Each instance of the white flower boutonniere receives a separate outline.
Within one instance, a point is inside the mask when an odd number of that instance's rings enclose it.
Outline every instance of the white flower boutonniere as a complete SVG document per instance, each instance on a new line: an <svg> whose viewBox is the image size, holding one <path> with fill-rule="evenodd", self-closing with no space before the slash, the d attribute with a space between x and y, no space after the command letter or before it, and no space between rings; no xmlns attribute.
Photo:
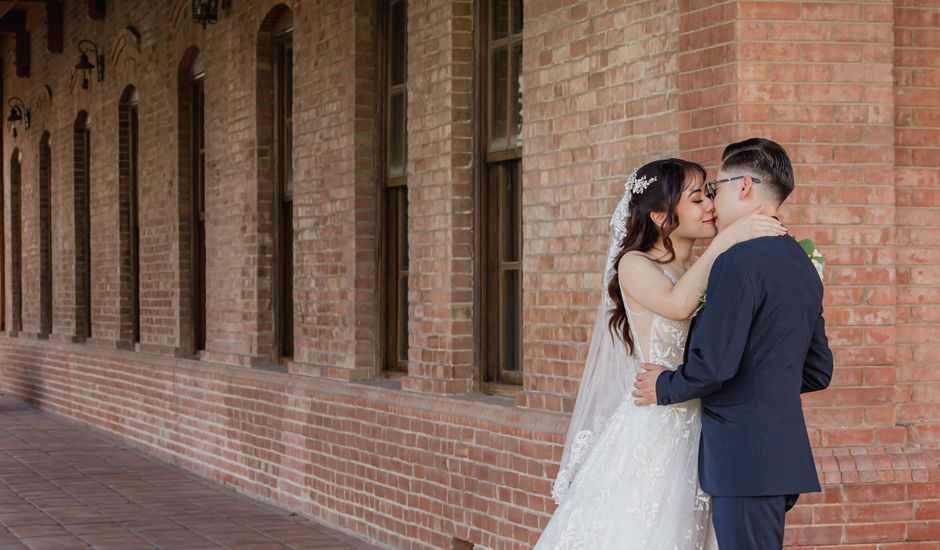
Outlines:
<svg viewBox="0 0 940 550"><path fill-rule="evenodd" d="M798 243L811 261L822 281L824 278L823 272L825 265L825 259L811 239L803 239ZM699 299L699 303L698 307L693 315L697 314L706 306L706 294L704 291Z"/></svg>
<svg viewBox="0 0 940 550"><path fill-rule="evenodd" d="M804 239L798 242L801 247L807 254L816 269L821 281L824 279L823 272L825 265L825 259L816 247L815 243L810 239Z"/></svg>

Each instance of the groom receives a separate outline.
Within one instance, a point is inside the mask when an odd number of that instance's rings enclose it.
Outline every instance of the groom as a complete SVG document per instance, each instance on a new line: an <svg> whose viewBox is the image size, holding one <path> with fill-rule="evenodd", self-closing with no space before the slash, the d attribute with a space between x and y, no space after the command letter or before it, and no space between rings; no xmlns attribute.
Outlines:
<svg viewBox="0 0 940 550"><path fill-rule="evenodd" d="M713 521L720 550L770 550L782 547L786 511L794 505L800 493L820 490L802 411L800 394L828 387L833 367L822 314L823 288L816 270L799 244L790 236L759 238L740 243L719 256L712 267L706 293L707 306L699 313L687 343L685 363L672 372L648 363L637 379L634 395L639 405L667 405L702 398L702 431L699 458L699 476L702 489L713 497ZM706 193L714 202L719 230L762 206L764 214L775 215L794 187L792 166L785 150L775 142L754 138L727 146L717 179L706 184Z"/></svg>

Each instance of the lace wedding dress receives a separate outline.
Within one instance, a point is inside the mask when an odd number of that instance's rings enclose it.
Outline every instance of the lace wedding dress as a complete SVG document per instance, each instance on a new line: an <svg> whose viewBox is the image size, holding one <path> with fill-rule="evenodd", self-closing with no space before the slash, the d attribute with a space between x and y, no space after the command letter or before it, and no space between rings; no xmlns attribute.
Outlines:
<svg viewBox="0 0 940 550"><path fill-rule="evenodd" d="M601 426L579 432L572 451L570 480L566 471L561 471L558 478L569 483L557 484L553 493L559 505L536 545L535 550L718 550L711 523L710 498L699 489L697 459L701 427L700 402L696 400L671 406L635 406L631 391L637 362L628 360L626 348L620 345L624 368L630 369L622 402ZM659 364L675 369L681 362L690 322L669 320L650 312L634 312L628 309L627 313L639 361Z"/></svg>

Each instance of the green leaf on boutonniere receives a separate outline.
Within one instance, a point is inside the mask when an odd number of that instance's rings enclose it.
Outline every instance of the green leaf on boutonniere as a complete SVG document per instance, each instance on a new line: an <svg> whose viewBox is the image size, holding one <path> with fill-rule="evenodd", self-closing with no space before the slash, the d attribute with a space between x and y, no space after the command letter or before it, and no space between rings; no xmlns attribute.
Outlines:
<svg viewBox="0 0 940 550"><path fill-rule="evenodd" d="M804 239L799 242L799 244L814 265L821 280L824 280L823 271L825 264L825 259L811 239Z"/></svg>

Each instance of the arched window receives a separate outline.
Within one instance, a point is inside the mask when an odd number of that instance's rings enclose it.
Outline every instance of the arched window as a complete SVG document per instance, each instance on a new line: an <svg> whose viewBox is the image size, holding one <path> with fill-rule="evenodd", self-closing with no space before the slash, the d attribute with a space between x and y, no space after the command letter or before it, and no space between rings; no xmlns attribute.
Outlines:
<svg viewBox="0 0 940 550"><path fill-rule="evenodd" d="M292 127L293 72L292 35L293 22L291 10L282 4L273 8L263 20L258 37L258 84L259 152L258 165L259 208L270 212L270 223L262 221L259 233L272 235L273 255L270 259L271 287L271 308L262 308L261 315L264 320L270 314L273 327L272 355L275 360L293 357L293 212ZM268 216L260 216L265 221Z"/></svg>
<svg viewBox="0 0 940 550"><path fill-rule="evenodd" d="M86 340L92 336L91 270L90 207L90 159L91 137L87 112L81 111L75 119L73 138L73 183L75 274L75 336L80 340Z"/></svg>
<svg viewBox="0 0 940 550"><path fill-rule="evenodd" d="M180 66L178 78L179 147L180 261L181 314L187 318L181 320L181 348L184 353L195 355L206 347L206 251L205 228L205 178L204 65L197 48L193 47L187 51Z"/></svg>
<svg viewBox="0 0 940 550"><path fill-rule="evenodd" d="M47 337L52 331L53 316L52 303L52 238L51 215L51 159L50 136L49 132L44 132L40 138L39 147L39 241L40 263L40 337Z"/></svg>
<svg viewBox="0 0 940 550"><path fill-rule="evenodd" d="M120 291L121 301L128 307L121 307L121 340L133 344L140 341L140 297L139 268L140 264L138 190L138 102L136 89L129 85L122 96L119 107L119 206L121 271L120 280L121 287Z"/></svg>
<svg viewBox="0 0 940 550"><path fill-rule="evenodd" d="M21 154L19 149L14 149L11 156L10 167L10 196L11 234L10 238L11 254L11 273L12 283L11 294L12 301L11 324L11 335L15 335L22 331L22 218L21 197L22 193Z"/></svg>

